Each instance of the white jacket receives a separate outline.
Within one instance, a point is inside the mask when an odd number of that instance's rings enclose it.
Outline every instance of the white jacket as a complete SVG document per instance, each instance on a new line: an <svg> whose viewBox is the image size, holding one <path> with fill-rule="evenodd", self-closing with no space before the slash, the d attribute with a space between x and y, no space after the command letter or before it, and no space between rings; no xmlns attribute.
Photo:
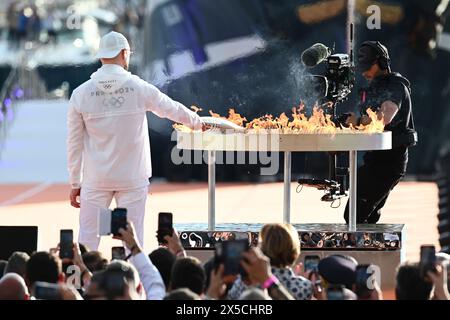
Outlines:
<svg viewBox="0 0 450 320"><path fill-rule="evenodd" d="M146 112L151 111L157 115L188 126L194 129L201 129L202 123L199 116L181 104L169 98L155 87L117 65L104 65L92 75L90 80L84 83L73 92L69 105L67 146L69 178L72 188L85 187L92 189L114 191L127 190L147 186L148 179L152 176L149 138Z"/></svg>

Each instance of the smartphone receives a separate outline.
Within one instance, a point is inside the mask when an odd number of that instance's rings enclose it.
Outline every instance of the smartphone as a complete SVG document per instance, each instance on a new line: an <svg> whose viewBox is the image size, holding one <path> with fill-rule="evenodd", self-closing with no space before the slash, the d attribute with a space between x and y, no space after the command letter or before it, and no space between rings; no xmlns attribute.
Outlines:
<svg viewBox="0 0 450 320"><path fill-rule="evenodd" d="M419 263L420 270L420 274L422 278L426 278L427 274L429 271L436 272L436 263L437 263L435 246L433 245L422 245L420 251L420 265Z"/></svg>
<svg viewBox="0 0 450 320"><path fill-rule="evenodd" d="M248 239L243 239L239 240L224 241L216 243L216 252L215 250L217 265L223 263L224 265L224 275L236 275L241 274L241 276L246 277L246 273L240 263L242 259L242 253L249 249L249 244Z"/></svg>
<svg viewBox="0 0 450 320"><path fill-rule="evenodd" d="M327 289L327 300L345 300L345 296L344 291L345 287L342 285L338 285L330 284Z"/></svg>
<svg viewBox="0 0 450 320"><path fill-rule="evenodd" d="M115 208L111 213L111 234L116 237L120 237L121 236L119 233L119 229L126 229L127 227L127 209L123 208Z"/></svg>
<svg viewBox="0 0 450 320"><path fill-rule="evenodd" d="M73 230L61 230L60 233L60 244L59 257L62 259L73 259Z"/></svg>
<svg viewBox="0 0 450 320"><path fill-rule="evenodd" d="M33 287L33 295L36 299L41 300L61 300L62 298L60 294L59 288L57 284L41 282L36 282Z"/></svg>
<svg viewBox="0 0 450 320"><path fill-rule="evenodd" d="M318 265L320 261L320 257L317 255L307 255L309 256L305 256L304 263L304 271L306 272L310 272L317 273L318 271Z"/></svg>
<svg viewBox="0 0 450 320"><path fill-rule="evenodd" d="M126 259L125 248L123 247L112 247L112 260L124 260Z"/></svg>
<svg viewBox="0 0 450 320"><path fill-rule="evenodd" d="M157 239L159 244L164 244L167 242L164 239L165 236L172 236L173 234L173 215L172 213L164 212L160 212L158 216L158 222Z"/></svg>
<svg viewBox="0 0 450 320"><path fill-rule="evenodd" d="M359 298L366 298L370 295L373 290L373 288L369 288L369 280L373 273L369 273L368 269L371 265L358 265L356 271L356 288L355 292Z"/></svg>
<svg viewBox="0 0 450 320"><path fill-rule="evenodd" d="M107 209L100 208L98 214L98 230L97 235L98 237L110 235L111 233L111 210Z"/></svg>

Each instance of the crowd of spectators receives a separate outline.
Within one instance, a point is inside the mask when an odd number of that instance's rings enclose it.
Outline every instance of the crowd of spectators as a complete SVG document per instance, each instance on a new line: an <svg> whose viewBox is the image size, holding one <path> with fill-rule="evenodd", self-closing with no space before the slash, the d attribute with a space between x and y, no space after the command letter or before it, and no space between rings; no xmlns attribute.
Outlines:
<svg viewBox="0 0 450 320"><path fill-rule="evenodd" d="M16 0L10 3L5 11L6 20L7 38L12 49L19 49L25 41L47 44L52 43L57 43L60 32L66 30L67 21L72 21L71 15L78 14L90 16L96 19L103 19L95 13L95 10L88 12L77 11L77 1L73 2L61 3L55 2L45 5L40 4L36 5L34 1L26 2ZM117 0L113 1L105 1L99 2L98 10L102 10L104 15L110 13L108 19L111 19L111 15L117 18L113 21L109 20L105 21L100 21L99 24L106 23L110 23L109 29L113 29L126 35L131 39L135 39L138 35L139 30L143 28L144 24L146 9L146 2L141 0Z"/></svg>
<svg viewBox="0 0 450 320"><path fill-rule="evenodd" d="M204 263L194 257L187 256L176 231L164 238L167 243L148 254L144 252L135 235L133 224L128 224L126 230L121 229L120 234L128 255L124 260L108 261L101 252L91 251L81 244L73 243L73 259L59 259L59 246L46 252L36 252L31 255L21 252L13 253L8 261L0 261L0 300L20 300L37 299L60 300L200 300L365 300L383 300L380 285L374 276L366 291L358 288L357 279L358 262L353 257L342 255L331 255L320 260L316 270L305 270L303 264L298 262L300 254L300 243L296 230L289 224L267 224L261 229L258 247L252 247L242 253L240 264L243 271L235 275L225 274L225 266L214 257ZM448 290L448 265L450 255L437 252L435 270L423 274L420 264L407 262L397 268L395 294L397 300L448 300L450 296Z"/></svg>

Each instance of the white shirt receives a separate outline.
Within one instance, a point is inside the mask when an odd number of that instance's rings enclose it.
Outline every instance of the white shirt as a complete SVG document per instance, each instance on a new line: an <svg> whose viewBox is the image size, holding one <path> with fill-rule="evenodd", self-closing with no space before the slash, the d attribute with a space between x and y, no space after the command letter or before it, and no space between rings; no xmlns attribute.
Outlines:
<svg viewBox="0 0 450 320"><path fill-rule="evenodd" d="M196 130L201 129L202 125L200 117L180 103L173 100L161 92L155 87L117 65L105 65L92 75L90 80L84 83L73 92L69 105L68 118L68 133L67 144L69 179L73 188L85 187L96 190L116 191L133 189L148 186L148 179L152 176L149 138L146 112L151 111L157 115L188 126Z"/></svg>
<svg viewBox="0 0 450 320"><path fill-rule="evenodd" d="M151 261L148 256L141 252L130 259L130 261L136 268L139 274L140 280L146 292L147 300L162 300L166 294L166 289L164 283L160 274L158 270Z"/></svg>

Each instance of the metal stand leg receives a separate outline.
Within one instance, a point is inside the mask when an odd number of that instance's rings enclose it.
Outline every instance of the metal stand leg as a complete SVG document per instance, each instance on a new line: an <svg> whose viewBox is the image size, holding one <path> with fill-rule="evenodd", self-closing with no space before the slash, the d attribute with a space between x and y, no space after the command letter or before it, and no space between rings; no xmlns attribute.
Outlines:
<svg viewBox="0 0 450 320"><path fill-rule="evenodd" d="M350 170L349 174L350 182L350 195L349 202L350 200L349 213L349 231L356 231L357 213L357 151L350 151L349 155L350 163Z"/></svg>
<svg viewBox="0 0 450 320"><path fill-rule="evenodd" d="M216 151L208 151L208 230L215 231L215 198L216 178L215 168L216 158Z"/></svg>
<svg viewBox="0 0 450 320"><path fill-rule="evenodd" d="M291 158L291 152L285 152L284 155L284 196L283 215L283 219L284 223L290 223L290 215L291 195L291 179L292 181L291 166L292 163Z"/></svg>

